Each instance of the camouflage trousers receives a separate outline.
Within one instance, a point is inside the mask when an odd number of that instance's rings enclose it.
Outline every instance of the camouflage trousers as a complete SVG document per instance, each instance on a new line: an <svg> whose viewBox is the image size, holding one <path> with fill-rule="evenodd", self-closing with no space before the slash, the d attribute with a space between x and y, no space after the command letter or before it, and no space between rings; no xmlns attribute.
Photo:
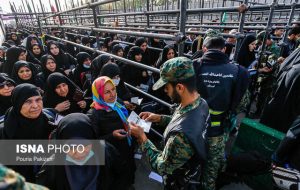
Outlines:
<svg viewBox="0 0 300 190"><path fill-rule="evenodd" d="M216 188L216 181L219 173L224 169L225 165L225 161L226 161L224 156L225 152L225 135L221 135L223 136L213 137L208 137L208 154L207 161L204 167L203 174L201 180L201 190L215 190Z"/></svg>

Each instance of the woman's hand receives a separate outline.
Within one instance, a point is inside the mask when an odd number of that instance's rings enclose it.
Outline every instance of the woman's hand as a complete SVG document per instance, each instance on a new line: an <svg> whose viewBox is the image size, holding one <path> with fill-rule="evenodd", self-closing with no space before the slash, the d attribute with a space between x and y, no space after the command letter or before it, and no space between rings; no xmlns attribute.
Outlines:
<svg viewBox="0 0 300 190"><path fill-rule="evenodd" d="M272 68L264 67L262 68L260 68L259 71L261 73L268 73L272 71Z"/></svg>
<svg viewBox="0 0 300 190"><path fill-rule="evenodd" d="M86 101L83 100L76 103L78 104L80 108L85 109L86 107Z"/></svg>
<svg viewBox="0 0 300 190"><path fill-rule="evenodd" d="M130 110L132 111L137 107L135 105L130 103L131 102L125 101L124 100L125 107Z"/></svg>
<svg viewBox="0 0 300 190"><path fill-rule="evenodd" d="M118 139L121 140L127 137L127 132L123 129L117 129L119 130L114 130L113 132L113 136Z"/></svg>
<svg viewBox="0 0 300 190"><path fill-rule="evenodd" d="M68 100L65 101L56 105L55 110L59 111L57 112L62 112L69 109L71 104L70 105L70 101Z"/></svg>

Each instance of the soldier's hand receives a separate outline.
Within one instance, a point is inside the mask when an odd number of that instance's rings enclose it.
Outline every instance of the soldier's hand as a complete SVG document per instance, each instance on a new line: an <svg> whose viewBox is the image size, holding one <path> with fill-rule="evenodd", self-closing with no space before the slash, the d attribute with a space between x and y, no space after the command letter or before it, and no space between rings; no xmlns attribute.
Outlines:
<svg viewBox="0 0 300 190"><path fill-rule="evenodd" d="M130 122L129 124L130 130L130 135L131 135L137 138L137 141L140 145L141 144L147 140L147 137L144 132L143 128L142 128L138 125L134 123Z"/></svg>
<svg viewBox="0 0 300 190"><path fill-rule="evenodd" d="M154 122L160 122L161 120L161 115L156 114L149 112L141 112L139 115L139 117L145 120L145 121Z"/></svg>

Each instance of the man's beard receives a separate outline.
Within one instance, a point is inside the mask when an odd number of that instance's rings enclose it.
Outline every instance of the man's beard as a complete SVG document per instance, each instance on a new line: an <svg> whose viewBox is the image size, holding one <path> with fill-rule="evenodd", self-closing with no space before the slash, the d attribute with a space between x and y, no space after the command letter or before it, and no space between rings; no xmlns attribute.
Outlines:
<svg viewBox="0 0 300 190"><path fill-rule="evenodd" d="M170 96L172 102L178 104L181 102L181 97L180 96L174 88L173 94L172 92L171 98Z"/></svg>

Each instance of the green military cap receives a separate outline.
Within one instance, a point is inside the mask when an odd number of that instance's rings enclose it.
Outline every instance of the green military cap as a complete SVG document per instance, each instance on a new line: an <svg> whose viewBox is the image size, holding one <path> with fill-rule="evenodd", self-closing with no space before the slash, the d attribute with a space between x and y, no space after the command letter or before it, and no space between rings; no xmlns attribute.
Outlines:
<svg viewBox="0 0 300 190"><path fill-rule="evenodd" d="M154 85L152 90L156 90L160 88L169 82L175 82L193 77L195 73L193 66L192 60L189 59L185 57L176 57L178 58L174 58L167 61L161 66L160 71L160 78Z"/></svg>
<svg viewBox="0 0 300 190"><path fill-rule="evenodd" d="M206 44L209 40L210 39L214 37L222 37L221 33L219 31L211 29L208 29L206 32L205 37L204 35L204 40L203 45L205 46Z"/></svg>
<svg viewBox="0 0 300 190"><path fill-rule="evenodd" d="M204 39L205 37L205 39L209 37L211 38L212 37L222 37L221 33L219 31L211 29L208 29L205 33Z"/></svg>

